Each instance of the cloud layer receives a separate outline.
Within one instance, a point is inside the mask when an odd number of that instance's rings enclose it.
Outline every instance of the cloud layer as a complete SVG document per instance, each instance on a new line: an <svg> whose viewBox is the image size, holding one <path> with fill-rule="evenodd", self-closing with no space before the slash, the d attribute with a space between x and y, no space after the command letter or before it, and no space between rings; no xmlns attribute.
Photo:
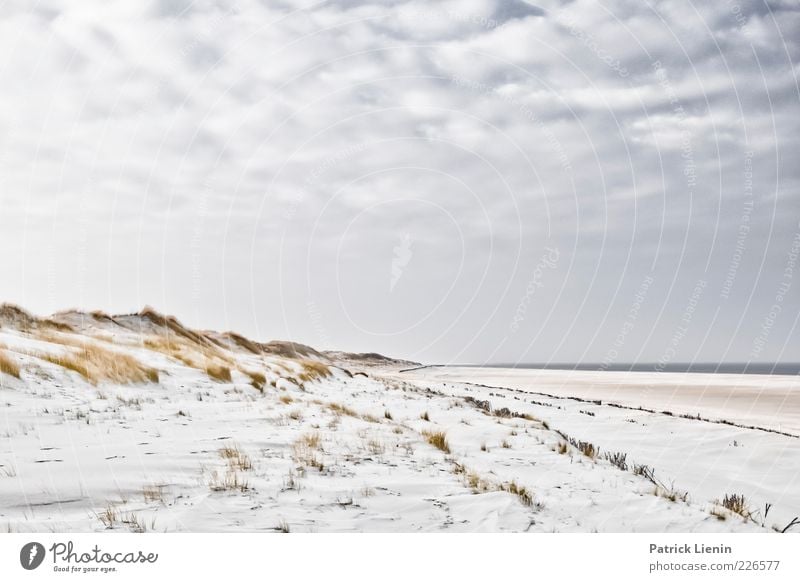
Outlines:
<svg viewBox="0 0 800 582"><path fill-rule="evenodd" d="M386 2L236 2L164 0L148 4L108 3L7 2L0 9L0 251L3 263L2 296L42 313L74 306L125 312L151 303L199 327L234 328L261 338L288 338L324 347L382 351L429 361L590 361L791 360L800 348L797 255L800 233L798 74L800 15L795 4L776 2L539 2L482 0Z"/></svg>

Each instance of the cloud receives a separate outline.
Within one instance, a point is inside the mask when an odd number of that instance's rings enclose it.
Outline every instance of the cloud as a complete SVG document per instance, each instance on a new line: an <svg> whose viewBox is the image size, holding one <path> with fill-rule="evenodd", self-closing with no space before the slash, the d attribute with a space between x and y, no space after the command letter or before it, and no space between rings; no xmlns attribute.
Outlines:
<svg viewBox="0 0 800 582"><path fill-rule="evenodd" d="M7 114L0 122L0 246L9 275L3 278L2 295L42 312L77 305L123 312L149 302L203 327L234 328L262 337L281 337L351 349L378 350L429 360L601 360L606 354L644 277L656 278L621 359L657 360L679 323L698 278L710 284L699 315L680 350L680 358L747 359L780 283L798 226L798 169L797 64L800 16L792 3L739 2L735 4L544 2L473 0L385 2L245 2L169 1L146 6L102 3L68 6L47 2L5 2L0 21L0 106ZM513 332L510 325L545 248L558 248L561 257ZM771 327L769 347L759 357L782 358L800 346L790 317ZM406 235L414 252L393 288L389 283L395 248ZM718 292L734 272L730 295ZM737 259L743 229L745 253Z"/></svg>

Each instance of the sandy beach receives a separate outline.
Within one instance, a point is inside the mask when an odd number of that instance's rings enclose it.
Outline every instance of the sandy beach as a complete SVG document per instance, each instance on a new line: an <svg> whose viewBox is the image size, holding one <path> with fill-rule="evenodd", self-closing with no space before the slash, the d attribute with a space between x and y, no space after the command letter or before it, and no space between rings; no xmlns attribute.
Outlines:
<svg viewBox="0 0 800 582"><path fill-rule="evenodd" d="M797 428L797 403L791 379L777 377L599 373L435 367L400 373L407 364L371 354L324 353L288 342L259 343L235 334L193 330L152 311L123 315L68 313L46 321L7 307L0 335L0 527L13 532L121 531L466 532L770 532L783 530L800 511L800 485L796 468L800 439L789 431Z"/></svg>

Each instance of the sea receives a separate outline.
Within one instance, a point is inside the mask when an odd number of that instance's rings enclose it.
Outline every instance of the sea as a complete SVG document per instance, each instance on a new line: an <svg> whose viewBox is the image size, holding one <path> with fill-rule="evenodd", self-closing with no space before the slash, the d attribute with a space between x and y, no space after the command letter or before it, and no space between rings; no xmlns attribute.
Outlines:
<svg viewBox="0 0 800 582"><path fill-rule="evenodd" d="M768 363L758 362L738 363L734 362L718 363L705 362L679 363L672 362L667 364L647 363L616 363L609 365L597 363L494 363L483 364L486 367L556 370L617 371L685 373L753 374L789 376L800 375L800 363Z"/></svg>

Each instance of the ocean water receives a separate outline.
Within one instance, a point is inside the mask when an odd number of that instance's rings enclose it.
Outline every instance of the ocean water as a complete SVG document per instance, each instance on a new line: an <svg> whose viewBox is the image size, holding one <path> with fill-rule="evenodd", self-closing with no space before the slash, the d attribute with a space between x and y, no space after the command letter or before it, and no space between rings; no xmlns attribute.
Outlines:
<svg viewBox="0 0 800 582"><path fill-rule="evenodd" d="M696 362L694 363L669 363L663 366L655 363L617 363L605 366L598 363L524 363L520 364L506 363L497 363L485 364L486 367L554 370L621 371L654 372L685 373L754 374L777 375L791 376L800 374L800 363L724 363Z"/></svg>

